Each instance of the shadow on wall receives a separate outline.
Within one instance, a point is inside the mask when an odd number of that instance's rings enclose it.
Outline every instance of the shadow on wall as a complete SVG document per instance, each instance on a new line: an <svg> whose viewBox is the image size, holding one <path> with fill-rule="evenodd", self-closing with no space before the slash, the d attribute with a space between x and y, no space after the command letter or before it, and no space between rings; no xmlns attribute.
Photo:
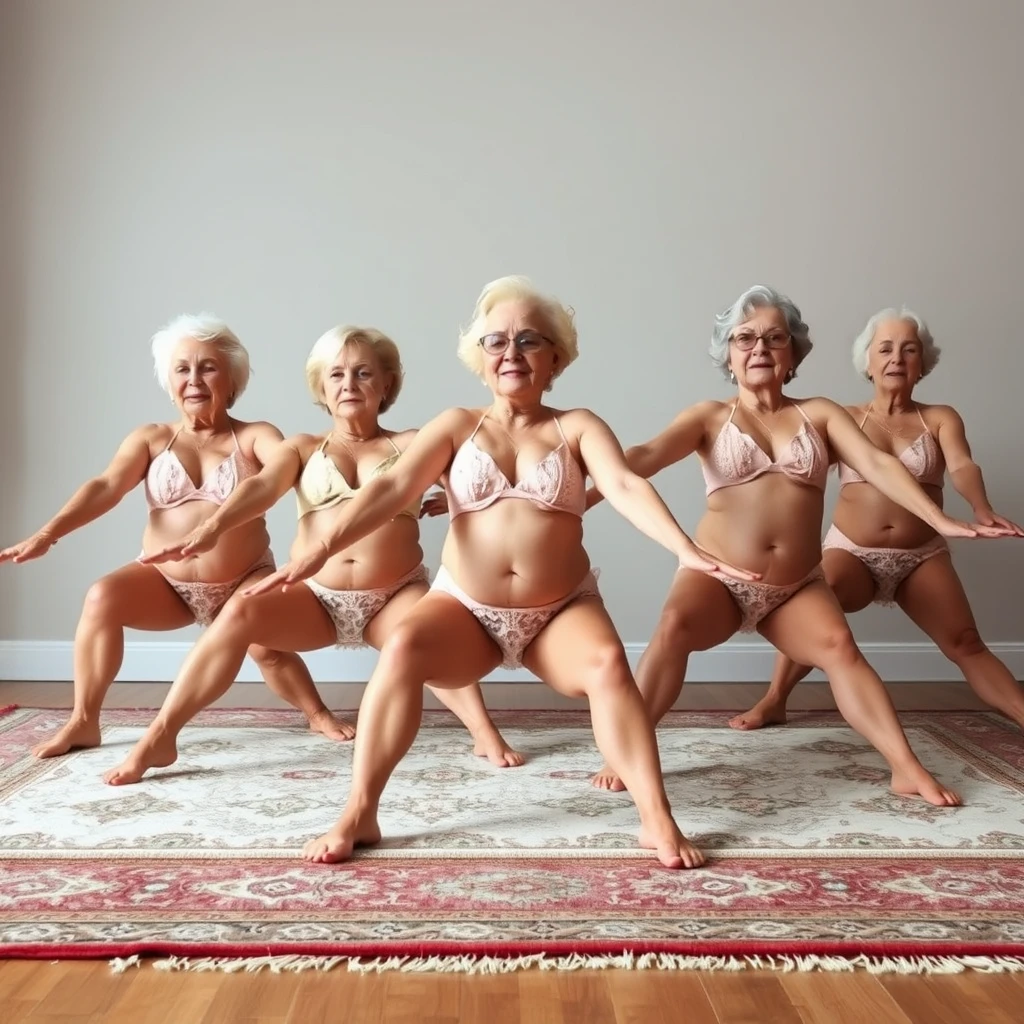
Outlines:
<svg viewBox="0 0 1024 1024"><path fill-rule="evenodd" d="M24 434L24 396L26 392L24 342L26 335L28 235L23 128L18 115L19 108L24 109L23 94L28 77L22 73L23 56L16 46L19 35L16 23L20 5L0 5L0 240L0 311L0 350L3 356L3 370L0 374L0 471L3 481L0 491L0 548L16 542L24 525L24 511L21 500L24 484L24 463L27 446ZM8 636L13 615L15 590L0 577L0 641Z"/></svg>

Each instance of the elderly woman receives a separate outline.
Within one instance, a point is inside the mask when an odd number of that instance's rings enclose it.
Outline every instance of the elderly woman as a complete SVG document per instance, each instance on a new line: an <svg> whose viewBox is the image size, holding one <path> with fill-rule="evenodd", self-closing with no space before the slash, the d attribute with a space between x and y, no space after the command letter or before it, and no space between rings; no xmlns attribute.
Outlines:
<svg viewBox="0 0 1024 1024"><path fill-rule="evenodd" d="M148 768L169 765L177 758L176 737L187 722L232 685L248 648L255 643L286 651L306 651L334 644L339 647L380 646L429 588L419 537L420 493L414 493L395 509L370 536L329 559L305 585L230 603L191 652L153 723L121 765L105 774L106 782L117 785L137 782ZM392 339L369 327L337 327L325 333L313 346L306 365L307 384L315 402L331 415L331 427L322 435L300 434L279 446L260 473L242 483L225 503L192 531L144 560L180 566L182 559L219 551L229 536L257 520L290 489L295 488L298 507L296 550L324 547L348 505L376 481L389 480L401 470L403 452L417 431L390 432L382 427L378 418L396 402L404 380L399 351ZM462 719L475 739L475 752L501 767L522 764L522 757L507 746L486 712L478 684L459 692L441 690L437 695Z"/></svg>
<svg viewBox="0 0 1024 1024"><path fill-rule="evenodd" d="M948 544L930 523L907 511L845 462L839 464L840 496L824 544L823 571L844 612L857 612L873 602L888 606L898 604L962 672L975 693L1024 728L1024 691L1004 664L981 641L969 603L951 561ZM946 469L956 490L971 504L977 522L1021 536L1021 528L992 510L980 470L973 460L960 416L949 406L917 404L913 397L915 385L936 366L940 353L925 322L910 310L885 309L871 317L853 345L853 365L875 388L871 401L848 410L875 447L900 461L939 506ZM755 707L729 721L734 728L749 730L786 721L786 703L791 690L811 669L779 654L769 692Z"/></svg>
<svg viewBox="0 0 1024 1024"><path fill-rule="evenodd" d="M698 866L704 857L676 828L663 786L655 738L619 639L600 598L582 538L586 474L592 475L624 517L677 555L681 566L751 575L706 558L684 534L652 487L629 471L617 441L605 423L586 409L559 411L542 403L542 395L579 353L572 314L555 300L542 296L524 279L510 276L487 285L478 300L471 325L460 340L459 356L490 388L493 402L485 409L450 408L423 428L393 471L368 483L329 532L295 553L292 562L247 592L268 593L314 575L335 552L346 550L386 522L437 479L444 478L451 521L440 570L432 588L389 637L362 701L349 801L338 823L325 835L306 844L304 857L321 862L345 860L355 846L380 840L376 809L388 779L413 740L420 725L423 683L443 678L449 686L466 686L499 666L524 666L565 696L588 697L597 744L627 782L640 814L640 842L669 867Z"/></svg>
<svg viewBox="0 0 1024 1024"><path fill-rule="evenodd" d="M142 543L143 553L155 551L209 519L243 481L258 473L284 439L271 423L237 421L228 413L247 386L250 370L248 353L226 324L211 315L180 316L152 337L155 374L179 413L175 422L143 425L128 435L105 472L83 484L59 513L28 539L0 552L0 561L24 562L44 555L58 540L110 511L137 485L143 482L149 511ZM33 748L37 757L61 756L71 749L98 746L101 741L99 709L123 662L124 629L173 630L195 622L207 626L240 585L264 577L274 566L265 521L260 517L229 533L216 551L159 570L141 557L91 584L74 638L74 706L69 720L54 736ZM304 663L298 657L255 646L250 651L271 689L305 713L313 729L336 739L351 739L353 727L334 720L317 694Z"/></svg>
<svg viewBox="0 0 1024 1024"><path fill-rule="evenodd" d="M846 720L878 749L891 767L894 792L919 796L939 806L959 804L959 797L932 778L912 752L882 682L860 653L837 601L822 576L820 539L825 483L830 461L840 458L887 496L947 536L1001 535L1003 528L965 525L946 516L895 457L874 447L843 408L822 397L795 401L782 392L811 348L808 329L796 305L770 288L756 285L718 317L711 347L712 359L738 387L735 401L704 401L682 412L662 434L626 453L631 469L645 479L697 451L706 481L708 508L695 533L698 544L712 556L755 568L762 578L748 583L718 573L680 572L673 582L658 625L638 669L638 683L653 722L658 723L680 694L690 653L718 646L738 631L757 631L796 661L819 665L829 678L838 705ZM629 783L609 764L593 780L601 788L618 789ZM600 480L590 503L600 499Z"/></svg>

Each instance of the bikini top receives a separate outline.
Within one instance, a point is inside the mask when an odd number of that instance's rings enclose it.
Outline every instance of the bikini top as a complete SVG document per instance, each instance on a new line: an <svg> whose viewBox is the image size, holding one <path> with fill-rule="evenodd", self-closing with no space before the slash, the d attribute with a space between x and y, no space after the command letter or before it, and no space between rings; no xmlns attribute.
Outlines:
<svg viewBox="0 0 1024 1024"><path fill-rule="evenodd" d="M942 487L945 473L945 459L933 435L924 420L919 407L915 406L924 431L909 445L896 455L899 460L920 484ZM841 461L838 466L840 487L859 482L865 482L863 477L855 470ZM859 425L862 430L870 413L870 409L864 416Z"/></svg>
<svg viewBox="0 0 1024 1024"><path fill-rule="evenodd" d="M166 448L151 461L146 474L144 488L149 510L173 508L190 501L207 501L219 506L223 504L240 482L259 473L260 467L242 454L233 430L234 450L196 487L178 457L171 449L180 431L180 427L172 437Z"/></svg>
<svg viewBox="0 0 1024 1024"><path fill-rule="evenodd" d="M362 488L351 486L325 450L329 439L329 435L310 456L301 473L296 491L299 520L311 512L328 509L356 496ZM385 436L394 451L373 468L367 478L367 482L381 476L395 465L402 453L389 436ZM397 514L418 518L422 499L418 497Z"/></svg>
<svg viewBox="0 0 1024 1024"><path fill-rule="evenodd" d="M804 421L800 429L792 438L782 456L776 460L767 454L752 437L741 430L733 421L738 402L733 406L727 421L717 436L706 458L700 459L708 495L719 489L749 482L767 473L782 473L797 482L816 487L824 491L826 485L829 461L827 446L801 407L796 405Z"/></svg>
<svg viewBox="0 0 1024 1024"><path fill-rule="evenodd" d="M567 512L582 518L585 510L585 479L577 462L572 455L557 417L555 421L562 442L530 468L518 482L513 485L498 466L491 455L477 446L474 439L486 414L454 455L445 484L451 521L463 513L482 510L505 498L526 499L542 510Z"/></svg>

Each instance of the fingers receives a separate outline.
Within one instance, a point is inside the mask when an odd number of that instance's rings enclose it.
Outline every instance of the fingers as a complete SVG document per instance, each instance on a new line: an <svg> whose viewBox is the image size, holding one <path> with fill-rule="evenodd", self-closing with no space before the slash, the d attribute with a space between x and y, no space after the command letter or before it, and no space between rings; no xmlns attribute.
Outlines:
<svg viewBox="0 0 1024 1024"><path fill-rule="evenodd" d="M150 554L141 556L138 560L141 564L158 564L170 561L177 561L183 559L186 555L186 545L179 543Z"/></svg>
<svg viewBox="0 0 1024 1024"><path fill-rule="evenodd" d="M285 565L280 569L258 581L241 592L243 597L255 597L283 587L287 585L291 572L291 565Z"/></svg>
<svg viewBox="0 0 1024 1024"><path fill-rule="evenodd" d="M724 562L718 562L718 570L733 578L748 581L756 581L761 579L764 574L754 572L740 568Z"/></svg>

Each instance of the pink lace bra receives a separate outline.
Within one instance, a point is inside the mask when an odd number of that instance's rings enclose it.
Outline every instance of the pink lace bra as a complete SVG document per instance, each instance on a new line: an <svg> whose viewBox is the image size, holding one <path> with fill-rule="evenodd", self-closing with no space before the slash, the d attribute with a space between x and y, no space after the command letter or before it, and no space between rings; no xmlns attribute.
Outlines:
<svg viewBox="0 0 1024 1024"><path fill-rule="evenodd" d="M945 460L933 435L924 420L919 407L915 406L924 431L909 445L895 456L921 485L942 487L945 473ZM855 470L841 461L838 467L840 487L859 482L865 482L863 477ZM870 409L864 416L859 425L862 430L870 413Z"/></svg>
<svg viewBox="0 0 1024 1024"><path fill-rule="evenodd" d="M497 465L492 456L478 447L474 440L486 413L467 440L460 446L451 463L446 483L450 518L454 519L463 513L483 510L503 498L522 498L545 510L567 512L582 518L585 510L585 480L580 468L571 453L557 417L555 422L562 440L560 444L529 469L522 479L513 485Z"/></svg>
<svg viewBox="0 0 1024 1024"><path fill-rule="evenodd" d="M241 454L236 435L232 432L235 448L197 487L171 448L181 429L174 434L166 448L151 461L145 479L145 493L148 506L151 510L172 508L190 501L206 501L221 506L239 483L259 472L259 467Z"/></svg>
<svg viewBox="0 0 1024 1024"><path fill-rule="evenodd" d="M795 405L804 420L803 425L790 441L784 454L779 459L773 459L747 434L733 422L738 402L733 407L729 417L701 464L708 495L719 489L749 482L767 473L775 472L782 473L794 480L824 490L826 485L829 462L828 450L816 429L799 405Z"/></svg>

